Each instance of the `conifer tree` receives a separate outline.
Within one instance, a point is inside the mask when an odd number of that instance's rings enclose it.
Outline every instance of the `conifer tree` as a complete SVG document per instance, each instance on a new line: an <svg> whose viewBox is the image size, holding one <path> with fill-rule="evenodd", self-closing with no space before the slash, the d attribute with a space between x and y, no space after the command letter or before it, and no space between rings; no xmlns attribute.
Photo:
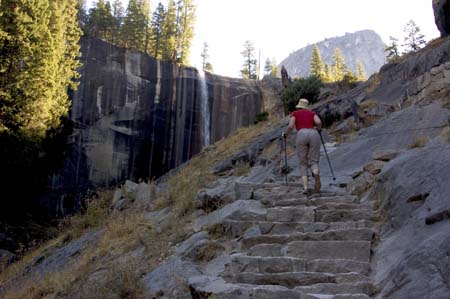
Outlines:
<svg viewBox="0 0 450 299"><path fill-rule="evenodd" d="M313 49L311 61L310 66L310 74L315 76L321 80L324 80L325 75L324 72L324 68L320 53L320 51L317 45L315 45Z"/></svg>
<svg viewBox="0 0 450 299"><path fill-rule="evenodd" d="M202 70L212 72L213 70L211 63L209 61L210 56L209 53L209 46L207 42L204 42L202 51L200 55L202 59Z"/></svg>
<svg viewBox="0 0 450 299"><path fill-rule="evenodd" d="M265 62L264 70L264 74L269 76L276 77L278 69L275 58L269 59L268 57Z"/></svg>
<svg viewBox="0 0 450 299"><path fill-rule="evenodd" d="M388 61L391 61L399 57L400 55L400 53L398 47L398 39L394 37L390 36L390 44L385 48L386 56Z"/></svg>
<svg viewBox="0 0 450 299"><path fill-rule="evenodd" d="M332 72L334 81L339 81L343 80L344 76L348 71L348 69L345 63L345 60L339 48L336 48L335 51L333 58Z"/></svg>
<svg viewBox="0 0 450 299"><path fill-rule="evenodd" d="M240 54L244 57L244 61L243 68L241 71L241 75L243 78L252 79L256 79L257 77L256 67L257 63L254 52L255 50L253 43L251 41L247 40L244 44L244 50Z"/></svg>
<svg viewBox="0 0 450 299"><path fill-rule="evenodd" d="M114 19L112 13L111 6L109 2L104 0L98 0L95 4L89 11L87 18L86 28L86 32L91 35L104 40L111 41L112 39L112 32L114 24Z"/></svg>
<svg viewBox="0 0 450 299"><path fill-rule="evenodd" d="M162 49L163 27L166 13L163 4L159 2L157 7L153 13L152 16L150 28L151 28L150 43L150 49L149 53L153 56L158 59L162 59Z"/></svg>
<svg viewBox="0 0 450 299"><path fill-rule="evenodd" d="M78 58L80 54L78 42L81 33L78 26L77 13L78 2L65 0L37 0L32 2L25 0L1 0L0 7L0 37L0 135L5 134L38 140L44 138L48 130L59 126L61 118L68 113L69 104L67 92L67 88L76 88L76 83L72 80L78 77L76 70L79 66Z"/></svg>
<svg viewBox="0 0 450 299"><path fill-rule="evenodd" d="M330 83L335 81L333 74L332 68L329 64L325 64L324 69L324 77L323 82Z"/></svg>
<svg viewBox="0 0 450 299"><path fill-rule="evenodd" d="M177 19L176 16L176 8L174 0L169 0L167 10L165 15L164 22L162 28L162 58L163 60L175 62L176 60L177 54L176 35L177 31L176 24Z"/></svg>
<svg viewBox="0 0 450 299"><path fill-rule="evenodd" d="M193 0L179 0L177 3L177 18L176 25L177 23L176 38L177 55L176 62L183 64L188 64L189 51L192 41L194 35L195 13L196 8L192 1Z"/></svg>
<svg viewBox="0 0 450 299"><path fill-rule="evenodd" d="M78 0L78 4L77 8L78 12L77 17L79 23L80 29L81 27L84 31L86 25L87 19L86 4L86 0Z"/></svg>
<svg viewBox="0 0 450 299"><path fill-rule="evenodd" d="M420 27L416 25L416 23L412 20L410 20L406 25L403 31L406 33L406 38L405 36L404 41L405 42L403 45L405 48L404 54L411 52L414 52L418 50L423 47L426 43L424 36L420 31Z"/></svg>
<svg viewBox="0 0 450 299"><path fill-rule="evenodd" d="M365 69L363 63L359 60L357 60L356 66L357 70L356 75L358 81L364 81L366 80L366 76Z"/></svg>
<svg viewBox="0 0 450 299"><path fill-rule="evenodd" d="M124 18L123 24L121 32L121 42L122 46L131 49L145 52L149 42L149 25L150 7L149 0L130 0L127 7L126 14Z"/></svg>
<svg viewBox="0 0 450 299"><path fill-rule="evenodd" d="M112 37L111 42L115 44L119 44L121 25L122 27L124 16L124 9L122 4L122 0L113 0L112 5L112 15L113 19L111 31L112 31Z"/></svg>

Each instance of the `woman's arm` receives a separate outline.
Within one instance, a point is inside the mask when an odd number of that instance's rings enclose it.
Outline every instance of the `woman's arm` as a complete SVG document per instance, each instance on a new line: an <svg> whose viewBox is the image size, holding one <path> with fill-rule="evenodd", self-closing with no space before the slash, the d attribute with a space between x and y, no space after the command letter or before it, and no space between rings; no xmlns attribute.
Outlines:
<svg viewBox="0 0 450 299"><path fill-rule="evenodd" d="M292 116L289 121L289 122L288 126L287 131L282 133L282 137L286 138L289 133L293 128L294 130L295 124L295 118L296 117Z"/></svg>
<svg viewBox="0 0 450 299"><path fill-rule="evenodd" d="M322 122L320 118L319 119L318 115L314 115L314 123L317 128L320 129L322 128Z"/></svg>
<svg viewBox="0 0 450 299"><path fill-rule="evenodd" d="M287 130L286 134L287 133L288 133L292 130L294 129L295 125L295 118L293 115L290 119L289 124Z"/></svg>

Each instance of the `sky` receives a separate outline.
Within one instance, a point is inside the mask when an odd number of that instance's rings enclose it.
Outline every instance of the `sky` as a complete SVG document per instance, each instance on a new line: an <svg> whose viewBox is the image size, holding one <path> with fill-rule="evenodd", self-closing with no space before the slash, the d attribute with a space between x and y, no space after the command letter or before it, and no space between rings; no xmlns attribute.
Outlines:
<svg viewBox="0 0 450 299"><path fill-rule="evenodd" d="M195 33L191 51L190 64L201 69L201 59L200 54L205 41L209 46L210 61L216 74L232 77L239 77L244 60L241 54L244 42L248 40L252 41L256 50L256 58L261 57L261 70L267 58L274 58L278 64L291 53L308 45L316 43L328 38L339 36L365 29L373 30L379 34L384 42L388 45L390 35L399 39L399 44L403 43L404 34L403 29L411 18L419 26L427 41L440 36L434 21L434 15L432 7L432 0L277 0L193 0L197 7ZM151 0L152 11L159 1ZM125 8L129 0L123 0ZM160 1L165 5L167 0Z"/></svg>

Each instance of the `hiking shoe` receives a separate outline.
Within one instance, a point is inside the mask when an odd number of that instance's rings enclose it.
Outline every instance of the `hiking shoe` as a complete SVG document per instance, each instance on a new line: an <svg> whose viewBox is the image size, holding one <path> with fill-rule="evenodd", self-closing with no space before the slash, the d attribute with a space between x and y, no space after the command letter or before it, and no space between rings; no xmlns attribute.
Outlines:
<svg viewBox="0 0 450 299"><path fill-rule="evenodd" d="M314 190L315 193L319 193L321 188L320 175L315 175L314 177L315 181Z"/></svg>

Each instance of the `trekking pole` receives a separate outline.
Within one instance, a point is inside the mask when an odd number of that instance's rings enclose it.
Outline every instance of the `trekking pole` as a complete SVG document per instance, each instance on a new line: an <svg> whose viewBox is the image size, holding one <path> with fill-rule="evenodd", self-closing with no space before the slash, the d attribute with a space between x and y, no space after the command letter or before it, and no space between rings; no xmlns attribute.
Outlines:
<svg viewBox="0 0 450 299"><path fill-rule="evenodd" d="M284 156L285 160L285 176L286 186L288 186L288 180L287 176L288 172L287 155L287 136L285 136L284 139L284 146L285 158Z"/></svg>
<svg viewBox="0 0 450 299"><path fill-rule="evenodd" d="M318 129L317 131L318 131L320 137L325 153L327 159L331 172L333 179L334 180L336 180L336 178L333 171L330 161L325 145L321 132L322 131Z"/></svg>

